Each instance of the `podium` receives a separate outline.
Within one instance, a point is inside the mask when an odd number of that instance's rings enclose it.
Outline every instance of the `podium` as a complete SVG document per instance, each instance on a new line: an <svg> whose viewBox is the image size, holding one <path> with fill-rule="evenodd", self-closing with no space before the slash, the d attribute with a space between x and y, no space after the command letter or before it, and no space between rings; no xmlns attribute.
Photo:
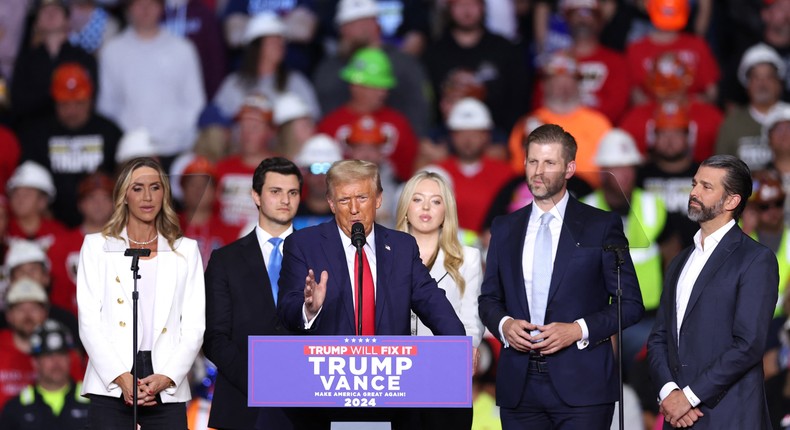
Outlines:
<svg viewBox="0 0 790 430"><path fill-rule="evenodd" d="M248 376L248 407L293 407L366 409L377 408L470 408L472 404L472 339L466 336L250 336L248 340L249 361ZM357 428L350 424L348 428Z"/></svg>

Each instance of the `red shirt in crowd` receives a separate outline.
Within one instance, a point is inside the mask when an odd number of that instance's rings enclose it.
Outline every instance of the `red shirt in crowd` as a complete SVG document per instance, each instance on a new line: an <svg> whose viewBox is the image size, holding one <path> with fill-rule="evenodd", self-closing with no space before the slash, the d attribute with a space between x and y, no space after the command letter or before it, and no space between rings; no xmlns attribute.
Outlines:
<svg viewBox="0 0 790 430"><path fill-rule="evenodd" d="M13 217L9 220L8 233L7 237L9 241L16 240L28 240L37 242L46 252L61 236L66 234L69 230L60 222L50 218L42 218L39 228L37 231L29 235L22 231L22 230Z"/></svg>
<svg viewBox="0 0 790 430"><path fill-rule="evenodd" d="M6 190L6 183L13 173L19 163L21 153L21 149L18 140L12 131L3 126L0 126L0 154L3 154L0 158L0 194L4 194Z"/></svg>
<svg viewBox="0 0 790 430"><path fill-rule="evenodd" d="M480 232L487 213L494 199L502 186L516 175L507 162L487 157L483 157L480 162L480 167L478 171L469 177L462 172L457 157L450 157L438 165L446 170L452 179L456 197L459 226L464 229Z"/></svg>
<svg viewBox="0 0 790 430"><path fill-rule="evenodd" d="M412 176L417 155L418 145L418 140L407 119L400 113L387 107L383 107L369 115L376 119L388 133L393 133L389 143L385 145L384 150L392 164L397 178L402 181L406 181ZM355 123L362 115L351 110L345 105L328 114L318 125L317 131L333 137L340 142L344 142L346 137L349 133L351 125Z"/></svg>
<svg viewBox="0 0 790 430"><path fill-rule="evenodd" d="M69 311L77 316L76 289L76 278L80 252L85 235L79 227L68 231L59 237L47 252L51 265L51 283L50 300L52 304Z"/></svg>
<svg viewBox="0 0 790 430"><path fill-rule="evenodd" d="M212 251L231 243L239 238L240 232L240 227L226 224L219 218L213 217L206 222L201 224L191 223L185 214L180 214L179 218L183 231L183 235L196 240L201 254L204 271L211 256Z"/></svg>
<svg viewBox="0 0 790 430"><path fill-rule="evenodd" d="M252 180L256 166L248 166L244 164L240 156L230 156L218 162L216 167L217 177L217 202L219 218L226 224L240 227L258 220L258 210L249 194L252 187Z"/></svg>
<svg viewBox="0 0 790 430"><path fill-rule="evenodd" d="M703 93L709 85L717 83L720 77L720 72L718 64L705 40L697 36L684 33L680 33L674 41L668 44L658 45L648 36L637 41L628 46L626 53L632 81L636 85L640 86L646 94L652 94L646 83L649 72L653 69L654 60L664 53L672 51L677 52L679 60L688 66L690 72L693 77L693 81L688 89L689 94Z"/></svg>
<svg viewBox="0 0 790 430"><path fill-rule="evenodd" d="M690 124L689 129L692 138L693 154L694 161L701 162L713 154L719 128L723 120L723 115L716 107L710 104L696 101L691 101L689 105ZM655 126L654 116L659 104L655 101L634 108L626 114L619 126L633 136L641 152L645 155L654 142Z"/></svg>

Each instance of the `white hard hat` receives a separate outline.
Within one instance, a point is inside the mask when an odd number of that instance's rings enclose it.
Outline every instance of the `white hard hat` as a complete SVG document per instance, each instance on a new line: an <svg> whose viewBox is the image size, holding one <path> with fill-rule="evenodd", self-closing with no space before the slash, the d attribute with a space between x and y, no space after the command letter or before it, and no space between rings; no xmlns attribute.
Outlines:
<svg viewBox="0 0 790 430"><path fill-rule="evenodd" d="M10 285L7 293L6 300L6 305L13 305L25 302L37 302L47 305L49 301L45 288L37 282L28 278L21 278Z"/></svg>
<svg viewBox="0 0 790 430"><path fill-rule="evenodd" d="M337 12L335 18L336 25L342 25L349 22L365 18L377 17L379 13L377 3L373 0L340 0L337 7Z"/></svg>
<svg viewBox="0 0 790 430"><path fill-rule="evenodd" d="M633 166L641 164L643 159L632 136L626 132L617 128L613 128L602 137L598 147L595 159L596 165L602 168L624 166Z"/></svg>
<svg viewBox="0 0 790 430"><path fill-rule="evenodd" d="M596 9L599 7L598 0L560 0L559 5L559 10L566 11L572 9L582 9L584 8L589 9Z"/></svg>
<svg viewBox="0 0 790 430"><path fill-rule="evenodd" d="M275 102L274 107L273 120L275 125L279 126L295 119L311 116L310 108L307 105L300 97L292 93L287 93L278 98Z"/></svg>
<svg viewBox="0 0 790 430"><path fill-rule="evenodd" d="M447 123L447 128L452 131L469 130L491 130L493 123L488 108L480 101L474 98L464 98L454 104L448 116Z"/></svg>
<svg viewBox="0 0 790 430"><path fill-rule="evenodd" d="M141 157L149 157L156 156L157 153L150 135L147 130L142 128L126 132L119 142L115 157L116 163L120 165L134 158Z"/></svg>
<svg viewBox="0 0 790 430"><path fill-rule="evenodd" d="M249 20L246 27L244 35L244 42L249 43L260 37L267 36L282 36L286 27L277 15L271 12L264 12L256 15Z"/></svg>
<svg viewBox="0 0 790 430"><path fill-rule="evenodd" d="M36 242L25 240L12 240L5 258L5 266L7 270L11 270L23 264L30 263L43 263L48 270L49 268L49 260L46 255L43 248Z"/></svg>
<svg viewBox="0 0 790 430"><path fill-rule="evenodd" d="M56 190L51 173L44 166L32 161L25 161L17 167L13 174L7 182L6 187L9 192L18 187L25 187L34 188L42 191L47 194L50 200L54 199L56 195Z"/></svg>
<svg viewBox="0 0 790 430"><path fill-rule="evenodd" d="M343 159L342 151L339 144L329 136L325 134L317 134L308 139L304 144L300 152L295 156L294 163L301 167L309 167L315 163L326 163L330 164Z"/></svg>
<svg viewBox="0 0 790 430"><path fill-rule="evenodd" d="M779 79L783 80L785 76L786 68L785 64L777 52L771 47L763 43L758 43L747 50L743 55L737 72L739 80L743 86L747 86L747 76L750 69L754 66L761 63L769 63L776 67Z"/></svg>
<svg viewBox="0 0 790 430"><path fill-rule="evenodd" d="M786 122L790 121L790 105L782 103L774 109L769 114L765 121L763 125L763 134L767 136L768 134L775 125L780 122Z"/></svg>

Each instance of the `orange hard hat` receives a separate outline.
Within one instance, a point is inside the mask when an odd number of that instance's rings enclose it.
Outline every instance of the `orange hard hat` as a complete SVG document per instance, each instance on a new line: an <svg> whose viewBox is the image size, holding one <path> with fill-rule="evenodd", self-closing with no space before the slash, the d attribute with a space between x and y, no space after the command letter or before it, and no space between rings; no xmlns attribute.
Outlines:
<svg viewBox="0 0 790 430"><path fill-rule="evenodd" d="M261 121L268 123L272 123L273 119L273 106L270 100L265 96L261 94L251 94L246 97L236 116L237 122L243 115L251 114L259 117Z"/></svg>
<svg viewBox="0 0 790 430"><path fill-rule="evenodd" d="M661 103L656 110L654 117L656 130L667 129L687 129L690 123L689 110L687 106L683 104L671 102Z"/></svg>
<svg viewBox="0 0 790 430"><path fill-rule="evenodd" d="M689 0L648 0L647 7L647 11L651 21L656 28L666 31L677 31L683 29L686 25L688 21L690 11Z"/></svg>
<svg viewBox="0 0 790 430"><path fill-rule="evenodd" d="M371 116L366 115L361 117L352 124L348 135L345 142L349 145L382 145L387 142L388 136L384 133L383 128L381 123Z"/></svg>
<svg viewBox="0 0 790 430"><path fill-rule="evenodd" d="M54 99L59 102L70 101L80 101L90 99L93 94L93 83L86 69L81 65L77 63L65 63L58 66L53 73L51 88L51 92Z"/></svg>

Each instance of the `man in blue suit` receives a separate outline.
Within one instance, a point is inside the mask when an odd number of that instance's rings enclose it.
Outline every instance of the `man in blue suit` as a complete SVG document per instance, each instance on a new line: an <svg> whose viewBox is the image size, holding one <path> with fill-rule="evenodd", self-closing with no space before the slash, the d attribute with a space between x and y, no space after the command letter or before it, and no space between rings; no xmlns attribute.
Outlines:
<svg viewBox="0 0 790 430"><path fill-rule="evenodd" d="M421 261L416 241L408 234L386 228L374 223L377 209L381 206L382 192L377 165L366 161L346 160L334 163L327 174L328 201L335 220L295 232L286 239L280 281L281 296L278 306L279 316L288 328L316 335L410 335L410 309L414 311L433 332L440 335L465 335L464 328L446 297ZM352 226L356 223L363 224L365 239L363 265L366 279L363 283L363 332L358 334L355 287L356 283L356 249L352 243ZM328 422L334 420L358 421L364 411L343 416L342 412L330 411L324 414L317 412L308 420L305 414L294 414L303 423L295 423L296 428L328 428ZM380 417L365 416L362 420L400 419L399 414L376 410ZM392 425L408 428L409 424L402 420ZM364 290L369 287L369 295Z"/></svg>
<svg viewBox="0 0 790 430"><path fill-rule="evenodd" d="M743 233L736 223L752 191L752 179L747 165L737 157L718 155L703 161L694 178L688 204L688 216L701 227L694 237L694 245L681 252L671 263L667 271L661 302L653 330L648 340L648 359L652 379L659 391L660 410L665 417L664 428L692 426L696 429L771 429L764 390L762 360L768 331L778 296L778 262L772 251Z"/></svg>
<svg viewBox="0 0 790 430"><path fill-rule="evenodd" d="M494 220L479 306L481 318L490 331L500 338L504 346L499 360L497 374L497 403L500 407L503 429L609 429L618 392L614 356L610 337L617 332L616 284L616 253L604 251L607 245L627 245L620 216L588 206L569 196L566 185L575 172L576 143L574 137L557 125L547 124L536 128L526 139L526 170L528 186L534 197L533 203L509 215ZM621 270L623 328L636 323L644 312L637 280L628 252L622 252L623 262Z"/></svg>

